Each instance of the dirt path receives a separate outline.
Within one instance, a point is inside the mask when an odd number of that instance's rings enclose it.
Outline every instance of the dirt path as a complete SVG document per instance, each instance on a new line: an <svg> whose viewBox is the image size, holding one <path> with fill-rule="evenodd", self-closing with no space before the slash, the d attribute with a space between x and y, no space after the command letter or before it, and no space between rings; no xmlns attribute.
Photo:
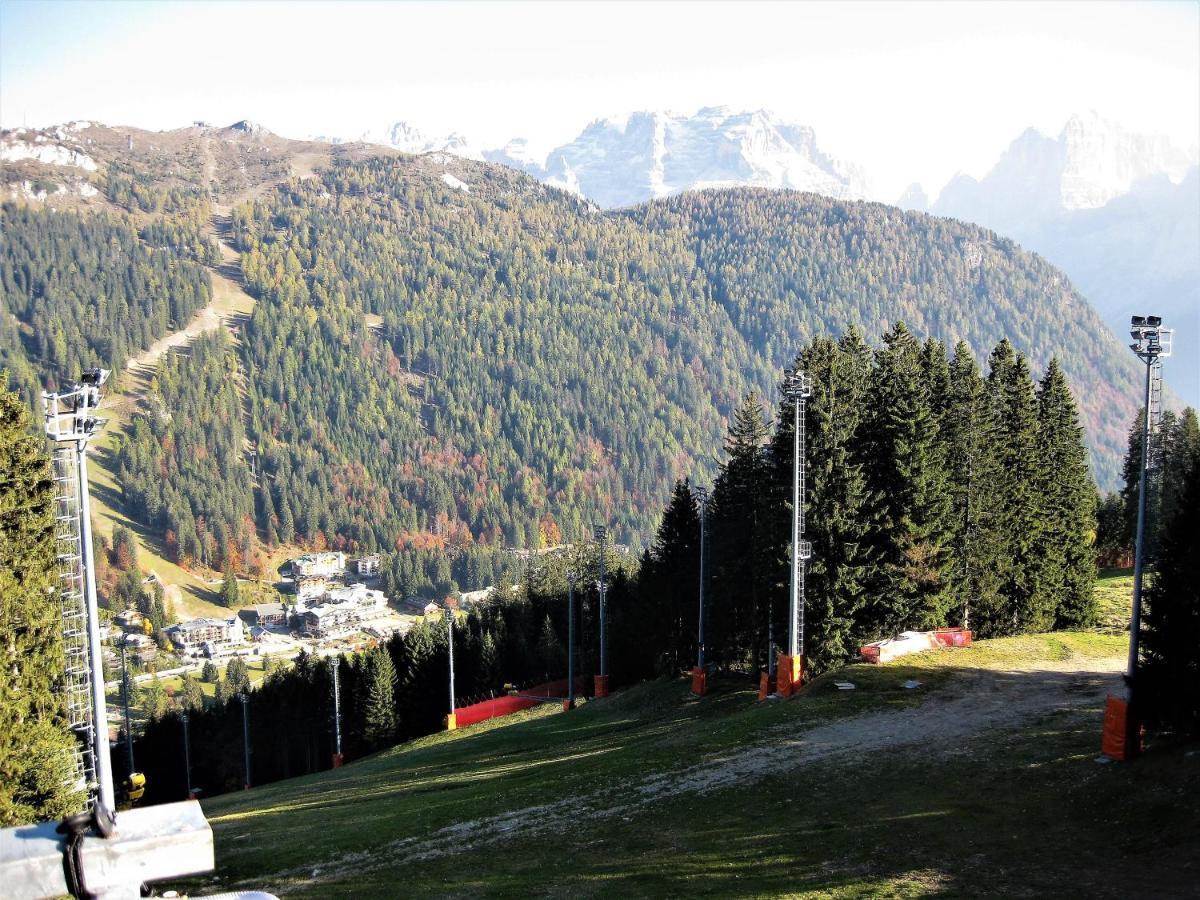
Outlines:
<svg viewBox="0 0 1200 900"><path fill-rule="evenodd" d="M687 794L704 794L824 762L856 763L875 753L901 751L922 754L960 752L967 741L988 730L1019 727L1053 711L1094 709L1106 692L1119 684L1123 658L1073 658L1060 662L1040 662L1018 670L995 671L975 668L963 671L950 685L932 694L923 704L902 710L871 713L795 731L794 723L779 727L773 740L726 755L709 757L691 768L651 775L620 790L609 790L574 799L519 809L442 828L422 838L407 838L368 852L349 854L313 867L281 873L279 878L309 884L342 878L357 872L399 865L406 862L474 851L499 842L568 830L580 822L631 816L654 804Z"/></svg>

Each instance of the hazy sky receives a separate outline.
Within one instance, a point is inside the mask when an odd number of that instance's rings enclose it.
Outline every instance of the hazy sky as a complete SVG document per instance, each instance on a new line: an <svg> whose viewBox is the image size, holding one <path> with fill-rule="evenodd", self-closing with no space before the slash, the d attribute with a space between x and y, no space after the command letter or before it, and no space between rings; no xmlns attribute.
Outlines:
<svg viewBox="0 0 1200 900"><path fill-rule="evenodd" d="M248 117L285 136L354 135L403 119L432 134L455 130L493 146L522 135L544 150L569 140L592 118L657 107L687 113L707 104L769 109L817 128L818 143L829 152L864 166L884 197L894 197L914 179L933 194L959 169L981 176L1012 139L1030 124L1055 135L1071 112L1092 109L1131 128L1167 133L1185 147L1200 143L1200 3L763 3L219 3L0 2L0 123L7 127L86 119L158 129L177 127L198 119L223 124Z"/></svg>

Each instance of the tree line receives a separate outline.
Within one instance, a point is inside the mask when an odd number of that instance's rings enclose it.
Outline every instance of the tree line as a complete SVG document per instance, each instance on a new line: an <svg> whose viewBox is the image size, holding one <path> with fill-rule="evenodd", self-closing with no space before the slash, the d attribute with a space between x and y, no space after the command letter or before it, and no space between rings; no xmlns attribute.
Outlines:
<svg viewBox="0 0 1200 900"><path fill-rule="evenodd" d="M852 658L861 644L907 630L966 625L983 637L1089 625L1093 617L1095 499L1076 404L1055 359L1036 384L1026 359L1004 340L992 352L984 375L964 342L951 354L933 338L920 343L902 322L885 332L877 350L853 327L841 339L817 338L804 346L794 362L812 378L812 396L806 401L807 537L813 545L807 580L805 652L811 667L818 672ZM735 417L707 511L707 656L721 666L743 670L764 667L772 625L776 642L782 640L788 601L792 499L794 411L790 401L780 401L772 428L764 420L762 401L751 394ZM638 588L647 604L654 598L670 607L647 642L664 651L659 671L676 671L695 658L700 516L690 483L681 480L664 515L654 546L643 557Z"/></svg>

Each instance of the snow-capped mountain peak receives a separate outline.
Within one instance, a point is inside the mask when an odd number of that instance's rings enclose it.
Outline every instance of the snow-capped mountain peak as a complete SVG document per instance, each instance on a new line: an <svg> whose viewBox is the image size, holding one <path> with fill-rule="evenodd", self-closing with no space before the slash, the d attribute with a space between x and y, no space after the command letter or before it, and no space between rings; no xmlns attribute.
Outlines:
<svg viewBox="0 0 1200 900"><path fill-rule="evenodd" d="M811 127L782 121L766 110L735 112L726 107L704 107L691 116L662 111L637 111L624 116L592 121L574 141L549 153L544 177L549 183L584 194L604 207L622 206L695 188L738 185L749 185L806 190L847 199L860 198L868 194L864 176L857 168L833 159L819 150Z"/></svg>

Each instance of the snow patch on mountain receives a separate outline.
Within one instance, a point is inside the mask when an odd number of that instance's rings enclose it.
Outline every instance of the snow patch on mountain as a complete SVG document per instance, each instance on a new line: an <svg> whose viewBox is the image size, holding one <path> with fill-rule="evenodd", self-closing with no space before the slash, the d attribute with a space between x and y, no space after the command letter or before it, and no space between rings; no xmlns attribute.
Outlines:
<svg viewBox="0 0 1200 900"><path fill-rule="evenodd" d="M44 136L38 135L34 143L20 139L10 140L6 138L0 141L0 162L15 162L29 160L44 164L77 168L91 172L97 171L97 165L93 158L85 153L62 144L40 142L45 140Z"/></svg>
<svg viewBox="0 0 1200 900"><path fill-rule="evenodd" d="M470 186L449 172L444 172L441 177L444 183L450 187L470 194Z"/></svg>

